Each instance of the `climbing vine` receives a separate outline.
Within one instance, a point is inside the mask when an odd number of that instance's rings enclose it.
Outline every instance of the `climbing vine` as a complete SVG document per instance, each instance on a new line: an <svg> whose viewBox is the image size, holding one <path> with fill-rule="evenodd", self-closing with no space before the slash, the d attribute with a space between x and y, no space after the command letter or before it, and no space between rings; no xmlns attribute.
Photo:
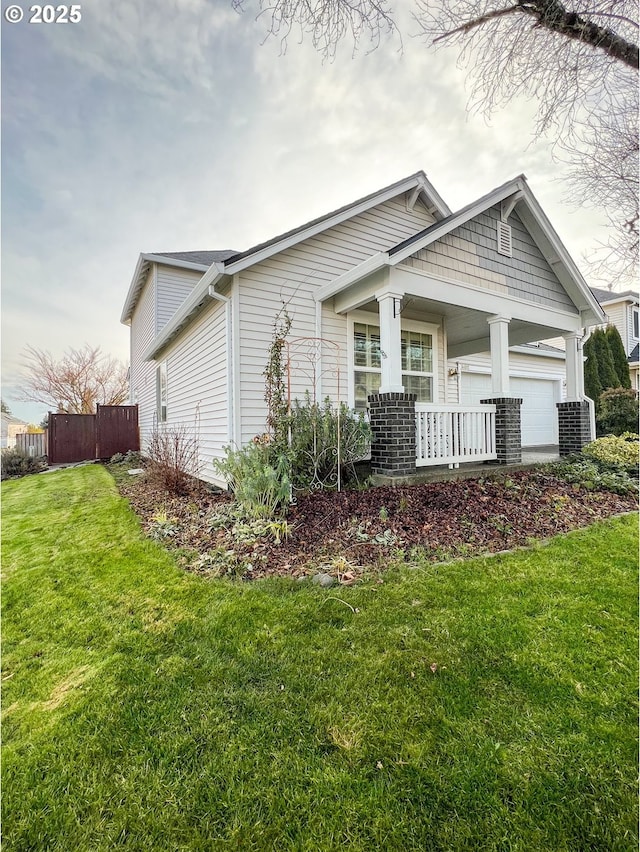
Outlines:
<svg viewBox="0 0 640 852"><path fill-rule="evenodd" d="M267 426L271 440L276 451L280 450L286 452L288 445L288 397L286 377L286 340L292 326L292 318L284 305L274 319L272 341L269 347L267 363L263 372L265 379L265 394L264 398L267 405Z"/></svg>

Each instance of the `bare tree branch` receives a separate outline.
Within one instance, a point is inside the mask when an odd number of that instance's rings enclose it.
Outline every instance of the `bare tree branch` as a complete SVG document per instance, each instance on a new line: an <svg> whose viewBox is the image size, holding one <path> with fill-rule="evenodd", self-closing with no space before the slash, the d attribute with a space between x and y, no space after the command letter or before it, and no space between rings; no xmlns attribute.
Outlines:
<svg viewBox="0 0 640 852"><path fill-rule="evenodd" d="M310 35L313 46L326 58L334 56L338 44L347 37L352 37L355 52L362 38L369 41L373 50L380 45L383 36L398 32L392 13L386 0L257 0L258 10L257 19L262 18L266 21L267 33L280 39L282 52L286 52L289 36L295 27L299 32L301 41L304 34ZM246 0L231 0L233 8L240 12L245 10Z"/></svg>
<svg viewBox="0 0 640 852"><path fill-rule="evenodd" d="M414 19L429 44L455 44L459 49L459 65L467 68L471 86L469 110L489 116L521 96L536 102L537 114L530 138L550 138L555 156L571 166L571 198L574 203L601 206L609 217L613 234L608 247L617 255L614 268L628 271L637 261L638 184L637 171L638 129L638 7L635 0L570 0L570 6L556 0L512 0L505 6L498 0L408 0L415 6ZM334 55L338 42L350 36L356 48L365 37L375 50L384 34L399 34L388 0L252 0L267 20L268 34L279 37L284 51L292 28L311 37L312 43L325 57ZM239 11L251 0L230 0Z"/></svg>
<svg viewBox="0 0 640 852"><path fill-rule="evenodd" d="M96 404L107 405L119 405L128 397L127 367L116 359L102 354L99 347L91 347L87 344L81 349L69 349L58 362L49 352L28 345L25 351L25 370L24 383L20 397L24 400L39 402L50 406L60 413L81 414L96 413Z"/></svg>

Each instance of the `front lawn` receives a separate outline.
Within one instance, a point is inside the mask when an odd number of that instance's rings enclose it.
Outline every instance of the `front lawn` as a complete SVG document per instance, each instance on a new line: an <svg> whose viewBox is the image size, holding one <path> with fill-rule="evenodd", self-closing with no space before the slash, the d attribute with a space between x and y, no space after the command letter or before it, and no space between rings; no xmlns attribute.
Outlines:
<svg viewBox="0 0 640 852"><path fill-rule="evenodd" d="M139 524L103 467L92 466L3 483L3 837L5 850L288 850L636 850L637 516L615 518L520 552L445 564L422 562L397 567L354 586L324 589L285 578L246 583L205 578L180 571L171 555L141 535Z"/></svg>

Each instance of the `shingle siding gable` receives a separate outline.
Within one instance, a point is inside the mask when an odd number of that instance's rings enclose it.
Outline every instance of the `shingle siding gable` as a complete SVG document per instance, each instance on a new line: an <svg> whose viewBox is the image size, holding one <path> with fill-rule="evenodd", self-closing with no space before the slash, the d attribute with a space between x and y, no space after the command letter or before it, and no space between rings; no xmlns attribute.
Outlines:
<svg viewBox="0 0 640 852"><path fill-rule="evenodd" d="M508 219L512 229L513 257L508 257L497 253L497 224L500 219L500 207L496 205L465 223L429 246L407 259L403 264L443 277L453 277L495 291L502 292L538 304L561 309L575 311L573 303L531 236L515 212Z"/></svg>

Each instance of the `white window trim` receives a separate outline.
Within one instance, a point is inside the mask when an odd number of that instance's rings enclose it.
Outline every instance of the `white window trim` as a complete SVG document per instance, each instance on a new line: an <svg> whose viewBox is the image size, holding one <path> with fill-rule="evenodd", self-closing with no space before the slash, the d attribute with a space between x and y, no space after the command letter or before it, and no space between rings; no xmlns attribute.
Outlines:
<svg viewBox="0 0 640 852"><path fill-rule="evenodd" d="M156 366L156 417L158 424L167 422L168 418L168 375L167 362L165 359ZM162 382L161 378L164 373L164 400L162 400L162 391L161 393ZM164 418L162 415L162 409L164 406Z"/></svg>
<svg viewBox="0 0 640 852"><path fill-rule="evenodd" d="M631 335L633 340L638 341L640 340L640 308L632 305L631 312ZM637 336L634 332L634 327L635 323L634 321L635 317L638 317L638 329L639 333Z"/></svg>
<svg viewBox="0 0 640 852"><path fill-rule="evenodd" d="M354 311L347 314L347 359L348 381L347 386L349 407L355 409L355 388L354 375L356 368L354 358L354 324L359 323L380 327L380 318L378 312ZM440 375L439 371L440 367L438 360L440 324L401 319L401 331L412 331L432 335L433 342L432 357L432 384L433 396L432 403L439 403ZM423 373L403 370L402 375L426 375ZM366 372L379 372L370 368L357 367L357 369Z"/></svg>

